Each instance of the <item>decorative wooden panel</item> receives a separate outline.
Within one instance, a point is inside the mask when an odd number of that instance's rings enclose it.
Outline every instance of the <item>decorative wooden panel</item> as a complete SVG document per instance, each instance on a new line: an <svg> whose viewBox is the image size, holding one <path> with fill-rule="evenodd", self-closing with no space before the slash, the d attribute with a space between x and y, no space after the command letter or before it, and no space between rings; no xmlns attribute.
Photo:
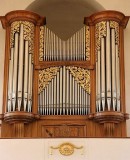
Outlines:
<svg viewBox="0 0 130 160"><path fill-rule="evenodd" d="M72 138L81 137L85 137L85 135L84 131L86 127L84 126L78 126L68 125L70 126L66 125L62 125L58 126L42 126L42 137L51 138L58 137L56 138L60 137L65 138L74 137Z"/></svg>

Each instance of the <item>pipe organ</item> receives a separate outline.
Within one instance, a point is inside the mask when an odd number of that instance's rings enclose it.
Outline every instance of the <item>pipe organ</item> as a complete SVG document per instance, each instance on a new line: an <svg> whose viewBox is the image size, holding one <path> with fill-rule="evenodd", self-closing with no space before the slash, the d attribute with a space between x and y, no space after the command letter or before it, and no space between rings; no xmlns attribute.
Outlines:
<svg viewBox="0 0 130 160"><path fill-rule="evenodd" d="M126 121L129 117L125 110L125 94L124 71L124 54L123 41L124 37L123 33L129 19L129 17L117 11L103 11L84 18L84 26L67 40L65 41L61 39L47 27L45 17L39 16L38 14L28 11L12 11L3 16L0 17L3 27L6 31L5 62L4 83L3 112L0 116L2 123L2 137L55 137L126 137Z"/></svg>

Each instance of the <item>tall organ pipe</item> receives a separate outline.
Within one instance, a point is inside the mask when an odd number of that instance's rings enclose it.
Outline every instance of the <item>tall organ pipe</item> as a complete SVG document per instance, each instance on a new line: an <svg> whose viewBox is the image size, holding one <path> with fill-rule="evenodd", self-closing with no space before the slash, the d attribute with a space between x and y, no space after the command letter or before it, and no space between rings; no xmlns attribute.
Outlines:
<svg viewBox="0 0 130 160"><path fill-rule="evenodd" d="M116 74L117 88L117 111L120 111L120 77L119 64L119 56L118 49L118 45L116 45Z"/></svg>
<svg viewBox="0 0 130 160"><path fill-rule="evenodd" d="M110 52L111 54L110 49L110 25L108 21L107 22L107 29L106 44L106 66L107 80L107 99L108 111L110 111L111 103L111 59Z"/></svg>
<svg viewBox="0 0 130 160"><path fill-rule="evenodd" d="M86 27L81 28L79 31L78 31L69 39L65 41L60 39L58 36L51 31L45 26L44 33L44 46L44 51L43 60L46 61L54 61L65 60L67 61L72 60L81 61L81 60L85 61L86 59L86 52L85 48L86 44Z"/></svg>
<svg viewBox="0 0 130 160"><path fill-rule="evenodd" d="M57 75L53 77L51 81L49 81L49 83L43 90L39 95L39 114L48 115L84 115L89 114L90 108L90 99L89 95L81 86L79 82L77 82L69 70L69 69L64 66L62 67L60 67L60 69L57 73ZM42 102L41 98L42 96L43 100Z"/></svg>
<svg viewBox="0 0 130 160"><path fill-rule="evenodd" d="M60 104L60 92L59 93L60 89L60 82L59 84L60 80L60 73L58 71L57 76L57 85L56 83L57 89L57 97L56 95L57 99L57 114L59 114L60 110L60 105L58 107L58 104Z"/></svg>
<svg viewBox="0 0 130 160"><path fill-rule="evenodd" d="M25 59L24 72L24 111L26 111L27 104L28 94L28 87L27 89L28 85L28 54L29 46L28 41L25 41Z"/></svg>
<svg viewBox="0 0 130 160"><path fill-rule="evenodd" d="M23 75L23 54L24 44L23 29L23 24L21 24L20 31L20 36L19 51L19 65L18 80L18 111L22 110L21 109L22 95L22 91L23 87L22 89Z"/></svg>
<svg viewBox="0 0 130 160"><path fill-rule="evenodd" d="M101 38L101 89L102 89L101 93L102 101L101 99L102 102L102 107L104 112L105 108L105 47L104 38Z"/></svg>
<svg viewBox="0 0 130 160"><path fill-rule="evenodd" d="M97 92L98 96L98 108L100 112L101 110L101 79L100 74L101 76L101 70L99 69L101 69L100 65L101 63L100 58L100 54L101 54L99 50L98 52L98 66L96 67L98 67L97 71L98 75L98 82L97 86L98 84L97 90L98 94Z"/></svg>
<svg viewBox="0 0 130 160"><path fill-rule="evenodd" d="M96 110L99 111L98 108L98 53L97 51L96 58Z"/></svg>
<svg viewBox="0 0 130 160"><path fill-rule="evenodd" d="M14 46L14 64L13 69L14 67L13 72L13 90L12 99L13 111L15 111L16 105L16 98L17 84L17 73L18 69L17 65L18 61L18 33L15 33L15 37L14 35L15 39Z"/></svg>
<svg viewBox="0 0 130 160"><path fill-rule="evenodd" d="M32 56L33 55L29 54L29 72L28 79L29 77L28 82L28 112L31 112L32 100L32 84L33 70L32 60Z"/></svg>
<svg viewBox="0 0 130 160"><path fill-rule="evenodd" d="M116 57L115 50L115 31L113 28L111 31L111 37L112 35L111 39L112 45L111 44L112 48L112 88L113 102L113 109L115 112L116 106L116 64L115 59L116 61L115 57L116 59L115 55Z"/></svg>
<svg viewBox="0 0 130 160"><path fill-rule="evenodd" d="M116 38L120 35L116 35L119 33L115 30L119 28L114 28L113 23L109 22L111 21L106 21L106 33L103 37L102 33L100 37L100 46L97 50L96 70L96 96L97 94L96 102L97 112L104 111L120 111L120 84L119 57L119 49L118 38ZM100 101L101 98L101 103Z"/></svg>
<svg viewBox="0 0 130 160"><path fill-rule="evenodd" d="M12 98L12 88L13 80L12 82L13 78L13 64L14 58L13 60L14 52L14 48L11 48L11 53L9 63L9 80L8 87L9 85L8 94L8 109L7 107L8 112L11 112Z"/></svg>

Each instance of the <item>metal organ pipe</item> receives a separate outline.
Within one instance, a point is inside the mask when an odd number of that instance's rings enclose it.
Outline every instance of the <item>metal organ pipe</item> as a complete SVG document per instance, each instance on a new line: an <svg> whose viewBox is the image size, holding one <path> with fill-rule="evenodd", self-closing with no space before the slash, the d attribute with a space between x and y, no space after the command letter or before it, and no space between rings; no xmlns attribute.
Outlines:
<svg viewBox="0 0 130 160"><path fill-rule="evenodd" d="M101 62L100 59L101 61L100 57L101 59L100 54L101 54L99 50L98 53L98 64L97 68L98 66L97 72L98 76L97 74L98 78L98 84L96 85L98 85L97 89L98 99L98 108L100 112L101 110L101 76L100 78L101 72L101 65L100 67Z"/></svg>
<svg viewBox="0 0 130 160"><path fill-rule="evenodd" d="M14 49L14 65L13 69L14 67L13 72L13 88L12 99L13 111L15 111L16 107L16 97L17 83L17 71L18 67L17 69L18 57L18 33L15 33L14 38L15 36Z"/></svg>
<svg viewBox="0 0 130 160"><path fill-rule="evenodd" d="M89 113L87 109L91 106L88 103L88 93L83 89L78 81L77 81L66 67L67 66L61 66L58 72L57 71L57 75L52 78L47 85L40 94L43 94L44 102L43 104L42 102L42 107L41 111L39 108L39 113L43 115L85 115ZM46 27L45 28L45 32L43 38L45 35L44 42L44 53L43 57L44 57L43 61L77 61L86 60L86 49L85 51L86 43L86 26L74 34L71 38L66 41L62 40ZM41 107L41 103L39 101L39 107ZM47 97L49 97L49 101L48 99Z"/></svg>
<svg viewBox="0 0 130 160"><path fill-rule="evenodd" d="M46 61L56 61L63 60L67 61L72 60L77 61L84 60L85 62L86 58L85 43L86 26L82 28L74 34L71 38L65 41L60 39L58 36L51 31L45 26L44 33L44 43L43 60Z"/></svg>
<svg viewBox="0 0 130 160"><path fill-rule="evenodd" d="M83 89L79 82L77 82L66 66L62 66L64 67L60 67L60 69L57 73L52 79L49 83L43 90L39 95L39 114L44 115L85 115L89 114L90 110L90 97L88 93ZM43 102L42 103L41 97L43 98Z"/></svg>
<svg viewBox="0 0 130 160"><path fill-rule="evenodd" d="M111 103L111 56L110 51L111 53L110 48L110 25L108 21L107 24L107 29L106 44L106 66L107 80L107 101L108 111L110 111Z"/></svg>
<svg viewBox="0 0 130 160"><path fill-rule="evenodd" d="M14 52L14 48L11 48L11 53L9 63L10 68L9 69L9 78L8 87L9 85L8 94L8 109L7 107L8 112L11 112L12 96L12 86L13 80L12 82L13 78L13 60Z"/></svg>
<svg viewBox="0 0 130 160"><path fill-rule="evenodd" d="M29 46L28 41L25 41L25 60L24 73L24 111L26 111L27 104L28 94L28 87L27 89L28 85L28 59L29 55L28 57Z"/></svg>
<svg viewBox="0 0 130 160"><path fill-rule="evenodd" d="M117 94L117 111L120 111L120 77L119 64L119 57L118 46L116 43L116 76L117 88L117 92L116 90Z"/></svg>
<svg viewBox="0 0 130 160"><path fill-rule="evenodd" d="M29 54L29 73L28 78L29 76L28 85L28 110L27 108L28 112L31 112L32 98L32 83L33 69L32 60L32 56L33 55Z"/></svg>
<svg viewBox="0 0 130 160"><path fill-rule="evenodd" d="M101 93L102 101L101 99L102 103L102 108L104 112L105 108L105 43L104 38L101 38L101 89L102 89Z"/></svg>
<svg viewBox="0 0 130 160"><path fill-rule="evenodd" d="M96 70L96 93L97 97L96 102L97 112L106 111L120 111L120 81L119 62L119 46L117 37L119 37L118 27L114 27L114 24L118 22L109 21L105 21L101 24L106 24L106 33L104 32L98 34L99 38L100 46L97 50ZM118 24L115 25L118 26ZM100 101L101 98L101 102Z"/></svg>
<svg viewBox="0 0 130 160"><path fill-rule="evenodd" d="M24 44L23 29L23 24L21 24L20 31L20 36L19 51L19 65L18 80L18 111L22 110L21 109L22 95L22 88L23 74L23 50Z"/></svg>
<svg viewBox="0 0 130 160"><path fill-rule="evenodd" d="M11 48L10 58L9 62L9 73L8 92L8 105L7 110L8 112L15 111L20 111L31 112L32 110L32 82L33 72L32 55L33 54L29 53L29 39L26 39L24 35L24 21L23 23L19 22L18 24L18 28L19 26L18 32L14 32L13 35L14 40L13 48ZM41 105L41 100L39 103L40 107Z"/></svg>
<svg viewBox="0 0 130 160"><path fill-rule="evenodd" d="M112 92L113 98L112 96L113 100L113 109L115 112L116 104L116 67L115 63L116 65L115 60L115 55L116 57L115 50L115 33L114 29L111 29L111 40L112 46L111 44L112 48Z"/></svg>
<svg viewBox="0 0 130 160"><path fill-rule="evenodd" d="M99 111L98 108L98 51L96 54L96 110Z"/></svg>

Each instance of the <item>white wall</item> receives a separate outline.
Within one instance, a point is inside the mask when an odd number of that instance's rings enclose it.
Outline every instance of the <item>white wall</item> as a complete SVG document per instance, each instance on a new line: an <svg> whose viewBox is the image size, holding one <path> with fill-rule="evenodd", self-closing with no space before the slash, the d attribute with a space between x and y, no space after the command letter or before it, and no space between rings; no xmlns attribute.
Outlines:
<svg viewBox="0 0 130 160"><path fill-rule="evenodd" d="M129 150L130 146L130 139L92 139L88 138L90 139L0 139L0 159L3 160L129 160L130 158L130 154ZM50 155L50 146L56 146L66 142L69 142L77 146L83 146L84 148L83 154L81 156L81 151L75 149L74 153L70 156L64 156L60 154L58 150L54 150L52 155Z"/></svg>

